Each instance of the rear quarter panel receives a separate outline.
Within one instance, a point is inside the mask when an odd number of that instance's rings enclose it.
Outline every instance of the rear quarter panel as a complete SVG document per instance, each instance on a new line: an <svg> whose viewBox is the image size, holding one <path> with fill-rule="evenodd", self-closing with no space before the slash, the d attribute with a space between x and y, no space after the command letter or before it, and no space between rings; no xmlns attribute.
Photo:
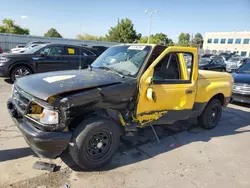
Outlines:
<svg viewBox="0 0 250 188"><path fill-rule="evenodd" d="M214 96L218 94L223 94L225 98L226 97L231 97L232 93L233 83L233 76L232 78L231 74L226 73L223 73L208 71L199 71L198 79L197 84L197 90L195 102L202 103L207 102Z"/></svg>

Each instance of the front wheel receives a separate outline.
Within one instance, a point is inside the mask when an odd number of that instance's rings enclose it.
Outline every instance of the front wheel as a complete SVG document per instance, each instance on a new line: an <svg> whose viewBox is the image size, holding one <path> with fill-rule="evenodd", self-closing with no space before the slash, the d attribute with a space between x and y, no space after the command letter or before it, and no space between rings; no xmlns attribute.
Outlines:
<svg viewBox="0 0 250 188"><path fill-rule="evenodd" d="M202 112L201 116L198 117L198 122L200 126L206 129L213 129L218 123L221 117L222 111L222 106L221 102L217 99L212 99L207 105L203 112Z"/></svg>
<svg viewBox="0 0 250 188"><path fill-rule="evenodd" d="M120 140L120 136L121 132L118 125L117 125L112 121L108 119L102 118L91 118L83 122L75 129L69 149L71 155L73 159L77 165L84 169L94 169L103 165L109 161L115 153L119 146Z"/></svg>
<svg viewBox="0 0 250 188"><path fill-rule="evenodd" d="M32 72L28 67L24 66L17 66L15 67L11 70L10 77L13 82L18 78L32 74Z"/></svg>

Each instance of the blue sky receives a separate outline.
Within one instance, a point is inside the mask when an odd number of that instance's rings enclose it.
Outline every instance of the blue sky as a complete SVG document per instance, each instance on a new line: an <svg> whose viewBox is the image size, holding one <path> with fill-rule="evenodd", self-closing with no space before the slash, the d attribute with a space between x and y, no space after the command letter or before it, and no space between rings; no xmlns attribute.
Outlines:
<svg viewBox="0 0 250 188"><path fill-rule="evenodd" d="M30 29L32 35L42 35L51 27L56 28L65 38L75 38L78 33L88 33L94 35L101 36L106 34L109 28L117 23L118 18L130 18L133 22L136 30L144 35L148 33L149 18L144 12L145 9L152 10L160 10L157 14L153 16L152 25L152 33L162 32L166 34L175 41L177 41L178 35L182 32L195 33L199 32L203 34L207 32L234 31L250 31L250 0L121 0L33 0L12 0L10 1L2 0L0 4L1 9L0 14L0 19L9 18L15 20L17 24L24 26ZM21 16L27 16L27 19L22 19Z"/></svg>

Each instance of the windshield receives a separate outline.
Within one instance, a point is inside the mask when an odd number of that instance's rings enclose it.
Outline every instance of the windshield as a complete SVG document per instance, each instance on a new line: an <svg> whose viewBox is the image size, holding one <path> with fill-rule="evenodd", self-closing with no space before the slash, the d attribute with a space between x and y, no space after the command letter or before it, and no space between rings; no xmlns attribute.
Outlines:
<svg viewBox="0 0 250 188"><path fill-rule="evenodd" d="M240 60L239 58L235 57L231 58L227 61L232 62L236 62Z"/></svg>
<svg viewBox="0 0 250 188"><path fill-rule="evenodd" d="M42 48L44 46L42 45L38 45L32 48L28 48L27 50L25 50L24 54L32 54L36 52Z"/></svg>
<svg viewBox="0 0 250 188"><path fill-rule="evenodd" d="M209 59L200 59L199 62L199 64L209 64L211 60Z"/></svg>
<svg viewBox="0 0 250 188"><path fill-rule="evenodd" d="M205 54L201 57L205 58L209 58L214 55L211 54Z"/></svg>
<svg viewBox="0 0 250 188"><path fill-rule="evenodd" d="M32 44L32 42L27 43L24 47L25 48L27 48L31 46Z"/></svg>
<svg viewBox="0 0 250 188"><path fill-rule="evenodd" d="M250 63L248 63L246 64L237 70L237 73L250 74Z"/></svg>
<svg viewBox="0 0 250 188"><path fill-rule="evenodd" d="M134 76L136 75L143 64L151 48L150 46L138 45L134 46L134 45L129 46L128 45L124 46L118 46L112 47L107 50L98 58L96 60L92 65L93 68L104 68L113 69L113 70L126 76L127 75Z"/></svg>

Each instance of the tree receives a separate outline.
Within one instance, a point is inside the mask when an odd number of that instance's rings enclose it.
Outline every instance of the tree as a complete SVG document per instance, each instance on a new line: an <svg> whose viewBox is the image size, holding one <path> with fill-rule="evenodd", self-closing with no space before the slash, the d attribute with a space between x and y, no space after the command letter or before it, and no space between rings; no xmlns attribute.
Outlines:
<svg viewBox="0 0 250 188"><path fill-rule="evenodd" d="M174 44L173 40L168 38L166 41L166 45L169 46L174 46Z"/></svg>
<svg viewBox="0 0 250 188"><path fill-rule="evenodd" d="M125 19L120 20L122 21L118 21L118 23L115 27L111 27L106 36L107 40L113 42L127 43L131 43L136 41L140 39L141 38L141 34L137 34L136 29L135 31L134 26L131 20L127 18Z"/></svg>
<svg viewBox="0 0 250 188"><path fill-rule="evenodd" d="M192 46L199 48L199 49L202 48L203 44L203 38L201 34L199 33L197 33L192 41Z"/></svg>
<svg viewBox="0 0 250 188"><path fill-rule="evenodd" d="M47 33L44 34L45 37L53 37L62 38L61 34L56 30L56 29L52 28L48 30Z"/></svg>
<svg viewBox="0 0 250 188"><path fill-rule="evenodd" d="M174 44L172 40L173 39L169 39L166 34L162 33L156 33L155 35L151 35L150 38L150 43L153 44L160 44L164 45L171 46ZM147 43L148 39L148 37L144 36L139 40L139 43Z"/></svg>
<svg viewBox="0 0 250 188"><path fill-rule="evenodd" d="M142 36L138 42L139 43L147 43L148 39L148 37L146 36ZM151 42L152 38L151 40L152 34L150 38L151 39L150 42L151 44L152 40Z"/></svg>
<svg viewBox="0 0 250 188"><path fill-rule="evenodd" d="M105 37L100 36L102 37L100 37L92 35L86 33L82 35L80 34L79 33L76 37L76 39L81 40L88 40L101 41L105 41Z"/></svg>
<svg viewBox="0 0 250 188"><path fill-rule="evenodd" d="M3 25L0 25L0 33L9 33L14 34L29 35L30 32L29 29L23 28L18 25L15 24L13 20L9 19L5 19L3 20L2 21Z"/></svg>
<svg viewBox="0 0 250 188"><path fill-rule="evenodd" d="M182 33L180 34L178 39L180 39L178 41L179 45L184 46L189 46L190 42L190 34L188 33Z"/></svg>

